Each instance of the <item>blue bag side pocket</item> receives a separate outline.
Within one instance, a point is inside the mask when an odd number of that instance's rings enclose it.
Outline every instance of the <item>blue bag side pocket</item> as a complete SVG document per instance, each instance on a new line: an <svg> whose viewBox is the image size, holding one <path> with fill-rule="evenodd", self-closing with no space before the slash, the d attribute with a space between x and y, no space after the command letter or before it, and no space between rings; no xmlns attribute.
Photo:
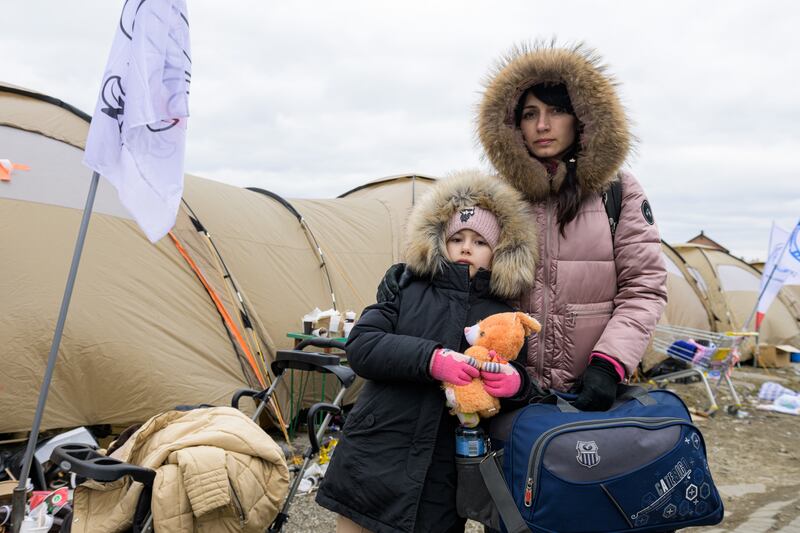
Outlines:
<svg viewBox="0 0 800 533"><path fill-rule="evenodd" d="M645 531L651 528L657 529L716 524L721 521L724 509L721 499L712 480L706 459L704 444L699 432L687 424L682 430L681 439L672 452L653 463L619 478L602 483L601 487L616 508L623 514L630 527Z"/></svg>

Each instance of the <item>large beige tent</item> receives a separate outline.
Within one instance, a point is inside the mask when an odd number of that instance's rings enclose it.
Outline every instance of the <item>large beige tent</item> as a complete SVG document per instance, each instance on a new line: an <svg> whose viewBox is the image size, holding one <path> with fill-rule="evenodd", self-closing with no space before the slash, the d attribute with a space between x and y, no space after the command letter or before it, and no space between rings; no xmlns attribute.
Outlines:
<svg viewBox="0 0 800 533"><path fill-rule="evenodd" d="M680 244L673 246L686 261L688 269L698 282L714 317L714 329L718 331L741 330L751 315L759 294L761 274L749 264L722 251L708 246L689 244ZM787 344L794 345L800 341L800 327L797 320L785 302L783 297L779 296L773 302L766 314L760 330L759 342L777 345ZM751 354L746 352L743 359L749 359Z"/></svg>
<svg viewBox="0 0 800 533"><path fill-rule="evenodd" d="M706 300L696 281L689 271L686 263L679 253L665 242L662 241L662 256L668 273L667 280L668 304L658 324L669 326L680 326L703 330L711 330L713 318ZM656 351L651 346L645 354L642 363L642 369L646 372L650 370L658 363L668 357L664 354Z"/></svg>
<svg viewBox="0 0 800 533"><path fill-rule="evenodd" d="M92 424L124 424L141 420L178 404L227 404L236 388L258 387L269 379L267 367L277 351L293 346L285 333L300 330L301 317L315 307L359 311L374 301L375 289L387 266L398 260L399 240L409 208L432 179L422 176L398 176L370 183L335 200L285 200L264 191L242 189L187 175L182 206L173 234L152 246L120 206L113 188L101 178L43 422L43 429ZM91 174L80 162L90 117L55 98L0 83L0 157L31 167L0 183L0 346L0 434L30 429ZM322 398L323 380L298 373L291 383L287 381L276 395L285 419L291 406ZM332 377L327 379L324 395L330 399L334 390Z"/></svg>

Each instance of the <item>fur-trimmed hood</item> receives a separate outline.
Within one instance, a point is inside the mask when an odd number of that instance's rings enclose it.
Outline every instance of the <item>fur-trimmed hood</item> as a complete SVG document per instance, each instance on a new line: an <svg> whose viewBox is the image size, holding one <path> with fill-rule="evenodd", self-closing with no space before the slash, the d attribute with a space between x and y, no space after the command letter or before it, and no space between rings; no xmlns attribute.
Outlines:
<svg viewBox="0 0 800 533"><path fill-rule="evenodd" d="M626 159L632 143L628 120L615 90L616 81L609 75L596 52L581 44L568 48L558 48L554 43L517 46L509 54L502 58L486 82L486 89L479 108L477 133L486 155L502 177L532 201L541 201L559 189L566 173L566 165L560 163L552 182L552 191L548 173L544 165L530 154L524 144L521 131L514 125L514 109L521 96L529 87L542 82L560 82L565 84L582 131L580 135L580 154L577 161L577 174L579 185L583 192L601 192L607 188Z"/></svg>
<svg viewBox="0 0 800 533"><path fill-rule="evenodd" d="M408 224L405 259L412 272L419 277L433 277L442 271L443 265L449 261L446 250L445 228L453 214L464 208L478 206L491 212L497 217L501 230L499 241L494 250L491 281L491 292L501 299L513 299L533 286L537 247L535 229L528 205L520 193L497 178L477 171L464 171L456 174L436 184L412 211Z"/></svg>

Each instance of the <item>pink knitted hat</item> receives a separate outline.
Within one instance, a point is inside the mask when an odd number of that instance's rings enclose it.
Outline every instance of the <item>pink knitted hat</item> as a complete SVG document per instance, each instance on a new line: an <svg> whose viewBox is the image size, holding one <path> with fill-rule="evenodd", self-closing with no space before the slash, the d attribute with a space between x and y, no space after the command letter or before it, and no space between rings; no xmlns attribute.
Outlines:
<svg viewBox="0 0 800 533"><path fill-rule="evenodd" d="M461 209L452 216L445 230L445 240L449 239L452 235L463 229L471 229L482 236L493 250L498 243L500 236L501 229L498 221L494 214L487 210L477 206Z"/></svg>

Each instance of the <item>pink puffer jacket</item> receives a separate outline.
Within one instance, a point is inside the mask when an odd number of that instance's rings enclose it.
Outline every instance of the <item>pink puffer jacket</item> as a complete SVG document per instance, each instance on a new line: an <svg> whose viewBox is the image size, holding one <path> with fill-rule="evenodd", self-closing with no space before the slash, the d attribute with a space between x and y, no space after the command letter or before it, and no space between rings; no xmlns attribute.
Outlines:
<svg viewBox="0 0 800 533"><path fill-rule="evenodd" d="M532 314L543 326L540 335L530 338L527 364L531 375L537 377L545 387L567 390L586 368L590 354L595 351L611 355L624 365L627 375L632 374L641 358L666 302L666 274L661 253L660 237L656 225L648 223L642 210L647 200L638 182L630 174L622 173L623 203L616 234L612 242L609 222L600 194L584 201L575 219L567 225L562 237L555 220L555 201L534 203L535 220L542 231L539 237L539 262L536 270L535 287L520 303L523 310Z"/></svg>
<svg viewBox="0 0 800 533"><path fill-rule="evenodd" d="M567 49L546 45L516 48L506 55L488 82L478 114L478 137L500 178L517 188L531 203L539 233L539 255L534 288L519 304L542 323L542 332L530 339L526 364L529 374L540 381L542 387L568 390L583 373L594 350L615 358L630 377L641 359L666 302L666 273L661 254L660 236L642 187L632 175L620 171L632 144L627 118L614 89L615 83L606 73L596 53L580 45ZM565 84L580 128L576 175L583 200L576 217L566 225L563 237L556 219L557 193L566 176L566 164L561 161L553 174L527 151L513 113L519 99L530 86L544 82ZM622 180L623 202L614 240L601 196L616 178Z"/></svg>

